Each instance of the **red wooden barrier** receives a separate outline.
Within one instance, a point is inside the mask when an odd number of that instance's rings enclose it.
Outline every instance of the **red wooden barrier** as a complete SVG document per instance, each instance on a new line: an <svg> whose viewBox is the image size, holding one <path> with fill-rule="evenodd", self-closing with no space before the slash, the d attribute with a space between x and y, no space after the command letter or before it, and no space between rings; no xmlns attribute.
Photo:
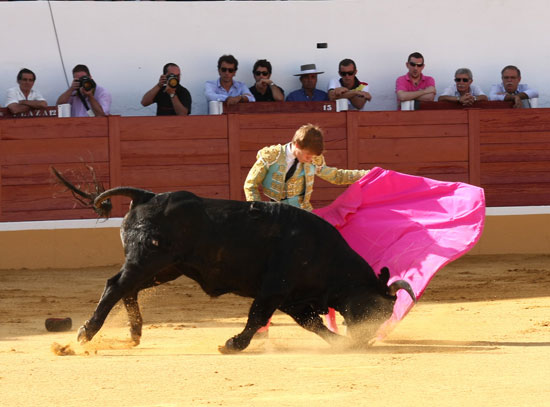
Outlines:
<svg viewBox="0 0 550 407"><path fill-rule="evenodd" d="M480 109L509 109L513 108L513 101L477 101L471 106L466 107L456 102L446 101L419 101L415 103L415 110L447 110Z"/></svg>
<svg viewBox="0 0 550 407"><path fill-rule="evenodd" d="M550 109L510 110L453 110L401 112L346 112L247 114L227 114L215 116L165 117L39 118L31 120L11 119L0 120L0 221L94 218L92 211L78 208L68 193L54 183L49 173L49 166L53 165L81 185L90 178L81 162L92 164L104 186L129 185L159 191L186 189L206 197L244 199L242 184L259 148L267 145L288 142L300 124L312 122L324 128L326 136L326 158L329 165L344 168L370 168L374 166L445 180L470 182L485 187L489 206L550 204ZM321 206L333 200L343 189L318 179L313 197L313 206ZM115 201L115 216L121 216L126 210L127 200Z"/></svg>
<svg viewBox="0 0 550 407"><path fill-rule="evenodd" d="M233 113L238 114L249 114L272 113L311 113L332 112L336 112L336 103L333 101L325 101L323 102L265 102L241 103L230 105L226 103L223 104L223 112L229 114Z"/></svg>

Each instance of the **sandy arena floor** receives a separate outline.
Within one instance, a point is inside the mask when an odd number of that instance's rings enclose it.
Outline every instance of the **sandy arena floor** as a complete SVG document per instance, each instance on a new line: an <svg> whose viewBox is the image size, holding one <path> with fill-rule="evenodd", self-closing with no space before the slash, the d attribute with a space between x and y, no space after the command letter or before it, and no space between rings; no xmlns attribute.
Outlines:
<svg viewBox="0 0 550 407"><path fill-rule="evenodd" d="M216 347L242 329L250 300L229 295L216 299L207 298L193 281L186 278L142 293L141 302L145 323L141 346L130 348L125 311L117 306L95 339L84 347L76 343L76 330L92 313L106 280L118 270L111 268L67 270L0 270L0 405L8 407L23 406L148 406L289 406L302 407L325 406L550 406L550 256L468 256L453 263L438 273L417 305L387 340L363 351L346 352L333 350L318 337L300 328L287 315L276 313L268 340L255 340L244 353L236 355L220 355ZM47 333L43 321L50 316L73 318L73 330L63 333ZM53 343L70 346L75 356L57 356L50 350Z"/></svg>

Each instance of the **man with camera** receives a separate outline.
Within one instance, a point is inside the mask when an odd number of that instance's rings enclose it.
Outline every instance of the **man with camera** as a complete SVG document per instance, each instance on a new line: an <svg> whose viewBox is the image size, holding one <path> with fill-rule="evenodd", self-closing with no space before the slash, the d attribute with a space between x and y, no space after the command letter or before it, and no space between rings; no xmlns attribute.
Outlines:
<svg viewBox="0 0 550 407"><path fill-rule="evenodd" d="M191 113L191 107L192 101L190 93L186 88L180 85L180 78L181 74L180 69L175 63L167 63L163 68L163 73L160 77L158 83L143 96L141 103L144 106L148 106L153 103L157 103L157 116L172 115L187 115Z"/></svg>
<svg viewBox="0 0 550 407"><path fill-rule="evenodd" d="M73 75L73 81L71 85L57 100L57 105L69 103L71 106L71 117L83 117L104 116L109 115L111 104L111 94L104 88L96 84L91 75L87 66L80 64L74 67L72 71Z"/></svg>

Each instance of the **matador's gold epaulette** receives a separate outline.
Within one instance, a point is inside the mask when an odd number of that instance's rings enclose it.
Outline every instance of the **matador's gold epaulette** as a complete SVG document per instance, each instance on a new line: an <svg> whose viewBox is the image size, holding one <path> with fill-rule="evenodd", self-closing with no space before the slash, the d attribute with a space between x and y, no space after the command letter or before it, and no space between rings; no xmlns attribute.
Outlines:
<svg viewBox="0 0 550 407"><path fill-rule="evenodd" d="M262 148L258 153L257 158L262 160L266 166L270 166L277 161L282 150L280 144L275 145Z"/></svg>
<svg viewBox="0 0 550 407"><path fill-rule="evenodd" d="M313 164L317 167L322 167L327 164L325 164L325 160L323 155L318 155L320 156L315 156L312 160L312 164Z"/></svg>

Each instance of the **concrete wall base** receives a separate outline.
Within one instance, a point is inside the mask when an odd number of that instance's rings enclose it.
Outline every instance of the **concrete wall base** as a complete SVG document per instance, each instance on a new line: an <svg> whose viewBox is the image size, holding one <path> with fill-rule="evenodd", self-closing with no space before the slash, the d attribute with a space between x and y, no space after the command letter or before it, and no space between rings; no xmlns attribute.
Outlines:
<svg viewBox="0 0 550 407"><path fill-rule="evenodd" d="M124 257L119 235L119 227L115 227L58 229L36 230L0 230L0 269L76 268L112 265L119 265L123 263ZM468 254L474 255L489 254L550 254L550 213L534 214L487 216L483 234L479 242Z"/></svg>

